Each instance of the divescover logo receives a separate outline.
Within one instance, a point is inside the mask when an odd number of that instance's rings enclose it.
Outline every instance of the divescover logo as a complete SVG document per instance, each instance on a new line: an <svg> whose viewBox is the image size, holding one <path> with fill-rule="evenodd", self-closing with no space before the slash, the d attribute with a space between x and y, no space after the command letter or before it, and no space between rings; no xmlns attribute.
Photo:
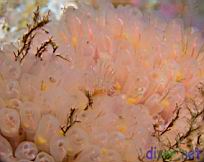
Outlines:
<svg viewBox="0 0 204 162"><path fill-rule="evenodd" d="M156 147L151 147L146 153L146 159L151 160L157 160L162 159L169 160L173 158L176 154L178 151L173 150L157 150ZM202 151L200 149L196 148L194 150L188 151L184 151L186 150L179 151L181 153L181 156L176 159L177 160L197 160L195 159L199 160L200 159L200 155Z"/></svg>

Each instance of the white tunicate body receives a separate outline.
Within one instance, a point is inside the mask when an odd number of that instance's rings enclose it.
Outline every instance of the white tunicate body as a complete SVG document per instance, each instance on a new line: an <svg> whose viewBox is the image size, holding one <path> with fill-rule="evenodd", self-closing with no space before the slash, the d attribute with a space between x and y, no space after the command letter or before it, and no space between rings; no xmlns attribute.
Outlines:
<svg viewBox="0 0 204 162"><path fill-rule="evenodd" d="M4 61L2 65L0 65L1 71L2 76L6 79L19 79L19 78L21 74L21 70L20 65L16 62L10 62L12 61L8 59Z"/></svg>
<svg viewBox="0 0 204 162"><path fill-rule="evenodd" d="M103 150L102 153L103 157L103 161L108 162L122 162L122 157L121 156L117 151L108 149L107 150Z"/></svg>
<svg viewBox="0 0 204 162"><path fill-rule="evenodd" d="M40 152L37 156L34 162L55 162L54 158L47 153L45 152Z"/></svg>
<svg viewBox="0 0 204 162"><path fill-rule="evenodd" d="M99 147L94 145L88 145L88 146L83 149L83 150L78 156L75 162L102 162L103 157L101 153L101 151Z"/></svg>
<svg viewBox="0 0 204 162"><path fill-rule="evenodd" d="M32 142L26 141L24 141L18 145L15 151L15 157L19 159L21 159L34 160L37 155L38 151L37 146Z"/></svg>
<svg viewBox="0 0 204 162"><path fill-rule="evenodd" d="M3 162L17 162L17 159L15 157L11 156L1 159L2 161Z"/></svg>
<svg viewBox="0 0 204 162"><path fill-rule="evenodd" d="M21 159L16 162L33 162L30 160L25 159Z"/></svg>
<svg viewBox="0 0 204 162"><path fill-rule="evenodd" d="M35 142L40 150L47 151L49 151L49 145L51 138L52 138L58 135L60 130L60 124L57 118L56 119L53 115L47 114L41 118L41 119L34 138L35 140Z"/></svg>
<svg viewBox="0 0 204 162"><path fill-rule="evenodd" d="M20 94L20 86L18 82L19 81L13 80L8 80L6 84L5 91L5 97L8 98L19 98Z"/></svg>
<svg viewBox="0 0 204 162"><path fill-rule="evenodd" d="M13 152L12 148L10 144L7 140L7 139L0 135L0 159L4 159L13 155Z"/></svg>
<svg viewBox="0 0 204 162"><path fill-rule="evenodd" d="M70 142L69 142L68 146L70 149L71 151L69 152L73 155L79 152L80 151L89 144L89 140L88 135L83 129L76 127L71 128L67 133L66 136Z"/></svg>
<svg viewBox="0 0 204 162"><path fill-rule="evenodd" d="M1 109L0 110L0 129L2 134L7 137L17 137L19 132L20 124L20 117L18 111L14 110L16 109L3 108Z"/></svg>
<svg viewBox="0 0 204 162"><path fill-rule="evenodd" d="M57 136L59 137L55 137L51 139L50 144L50 153L55 159L55 160L60 162L64 159L65 159L68 153L68 141L69 143L68 139L67 139L63 136Z"/></svg>
<svg viewBox="0 0 204 162"><path fill-rule="evenodd" d="M33 137L34 134L38 126L39 121L41 116L40 112L36 106L32 103L27 103L23 104L20 108L21 125L24 131L26 132L27 138L33 139ZM32 137L30 137L31 135Z"/></svg>

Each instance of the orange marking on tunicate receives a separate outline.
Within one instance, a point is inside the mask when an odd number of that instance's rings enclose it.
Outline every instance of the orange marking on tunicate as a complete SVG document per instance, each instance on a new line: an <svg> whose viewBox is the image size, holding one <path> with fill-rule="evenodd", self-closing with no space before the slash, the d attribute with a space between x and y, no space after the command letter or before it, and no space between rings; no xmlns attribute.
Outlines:
<svg viewBox="0 0 204 162"><path fill-rule="evenodd" d="M116 82L114 86L114 89L117 91L121 91L122 88L119 82Z"/></svg>
<svg viewBox="0 0 204 162"><path fill-rule="evenodd" d="M38 136L36 140L36 143L40 145L42 144L46 144L47 143L46 139L40 136Z"/></svg>
<svg viewBox="0 0 204 162"><path fill-rule="evenodd" d="M42 80L41 83L41 88L40 86L41 91L46 91L47 90L47 86L45 82L45 81Z"/></svg>
<svg viewBox="0 0 204 162"><path fill-rule="evenodd" d="M26 123L24 123L23 126L25 128L29 128L29 125Z"/></svg>
<svg viewBox="0 0 204 162"><path fill-rule="evenodd" d="M128 98L127 99L127 103L130 104L135 104L139 103L139 102L141 98L139 97L130 97Z"/></svg>
<svg viewBox="0 0 204 162"><path fill-rule="evenodd" d="M123 5L127 4L131 4L133 2L130 0L112 0L112 3L115 5L123 4Z"/></svg>
<svg viewBox="0 0 204 162"><path fill-rule="evenodd" d="M124 124L120 124L120 126L119 124L117 128L118 130L119 131L122 133L125 133L127 129L127 126Z"/></svg>
<svg viewBox="0 0 204 162"><path fill-rule="evenodd" d="M199 75L199 77L202 77L200 78L204 77L204 70L200 70Z"/></svg>
<svg viewBox="0 0 204 162"><path fill-rule="evenodd" d="M60 136L64 136L64 132L61 130L60 129L58 133Z"/></svg>
<svg viewBox="0 0 204 162"><path fill-rule="evenodd" d="M0 73L0 78L3 82L4 78L3 75Z"/></svg>
<svg viewBox="0 0 204 162"><path fill-rule="evenodd" d="M183 75L179 70L176 74L176 79L175 77L176 82L180 82L184 80L185 79Z"/></svg>
<svg viewBox="0 0 204 162"><path fill-rule="evenodd" d="M158 75L155 71L152 75L153 80L154 79L157 79L158 77Z"/></svg>
<svg viewBox="0 0 204 162"><path fill-rule="evenodd" d="M169 107L170 104L168 99L163 99L160 104L164 107L164 108Z"/></svg>
<svg viewBox="0 0 204 162"><path fill-rule="evenodd" d="M105 91L102 89L95 89L93 93L93 96L96 96L105 94Z"/></svg>
<svg viewBox="0 0 204 162"><path fill-rule="evenodd" d="M71 43L72 47L75 49L76 49L78 42L78 40L76 36L72 36Z"/></svg>
<svg viewBox="0 0 204 162"><path fill-rule="evenodd" d="M103 155L107 155L108 151L106 148L102 148L101 151L102 156Z"/></svg>

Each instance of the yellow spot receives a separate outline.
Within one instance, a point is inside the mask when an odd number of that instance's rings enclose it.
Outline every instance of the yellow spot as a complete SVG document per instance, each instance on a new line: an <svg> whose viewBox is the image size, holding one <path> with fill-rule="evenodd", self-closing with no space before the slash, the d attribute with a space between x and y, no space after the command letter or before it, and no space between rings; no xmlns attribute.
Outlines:
<svg viewBox="0 0 204 162"><path fill-rule="evenodd" d="M36 140L36 143L40 145L45 144L47 143L46 139L42 138L44 137L38 136Z"/></svg>
<svg viewBox="0 0 204 162"><path fill-rule="evenodd" d="M118 131L122 132L120 133L125 133L127 129L127 128L125 124L120 124L117 129L118 129Z"/></svg>
<svg viewBox="0 0 204 162"><path fill-rule="evenodd" d="M101 95L104 94L104 90L102 89L95 89L93 93L93 96Z"/></svg>
<svg viewBox="0 0 204 162"><path fill-rule="evenodd" d="M45 81L42 80L41 85L41 91L46 91L47 90L47 86L45 82Z"/></svg>
<svg viewBox="0 0 204 162"><path fill-rule="evenodd" d="M203 78L204 76L204 71L200 71L199 73L199 77Z"/></svg>
<svg viewBox="0 0 204 162"><path fill-rule="evenodd" d="M64 132L61 130L60 129L58 133L60 136L64 136Z"/></svg>
<svg viewBox="0 0 204 162"><path fill-rule="evenodd" d="M104 148L101 149L101 154L104 155L106 155L108 152L108 150Z"/></svg>
<svg viewBox="0 0 204 162"><path fill-rule="evenodd" d="M127 100L128 104L137 104L139 102L139 98L137 97L129 97Z"/></svg>
<svg viewBox="0 0 204 162"><path fill-rule="evenodd" d="M0 72L0 85L3 84L4 84L4 78L2 74Z"/></svg>
<svg viewBox="0 0 204 162"><path fill-rule="evenodd" d="M169 99L165 99L161 101L161 104L164 108L169 106L170 104L168 100Z"/></svg>
<svg viewBox="0 0 204 162"><path fill-rule="evenodd" d="M153 73L152 76L153 79L157 79L158 78L158 74L157 73Z"/></svg>
<svg viewBox="0 0 204 162"><path fill-rule="evenodd" d="M23 125L24 128L29 128L29 124L26 123L24 124Z"/></svg>
<svg viewBox="0 0 204 162"><path fill-rule="evenodd" d="M130 0L112 0L113 6L114 4L117 8L118 5L122 5L131 4L132 1Z"/></svg>
<svg viewBox="0 0 204 162"><path fill-rule="evenodd" d="M176 75L176 82L180 82L185 79L184 78L184 77L182 73L181 72L177 72Z"/></svg>
<svg viewBox="0 0 204 162"><path fill-rule="evenodd" d="M67 150L67 155L71 156L73 154L73 150L70 146Z"/></svg>
<svg viewBox="0 0 204 162"><path fill-rule="evenodd" d="M121 86L117 81L114 86L115 90L120 91L121 91L122 87Z"/></svg>
<svg viewBox="0 0 204 162"><path fill-rule="evenodd" d="M71 43L72 47L76 49L78 41L77 37L75 36L73 36L71 40Z"/></svg>
<svg viewBox="0 0 204 162"><path fill-rule="evenodd" d="M0 78L3 82L4 78L3 75L0 73Z"/></svg>

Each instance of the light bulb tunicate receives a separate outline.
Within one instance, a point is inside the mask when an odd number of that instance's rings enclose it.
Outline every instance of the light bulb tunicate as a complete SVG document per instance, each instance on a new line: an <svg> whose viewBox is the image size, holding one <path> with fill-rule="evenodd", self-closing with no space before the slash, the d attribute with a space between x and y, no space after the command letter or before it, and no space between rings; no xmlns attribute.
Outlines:
<svg viewBox="0 0 204 162"><path fill-rule="evenodd" d="M4 108L0 109L0 129L2 134L7 137L17 137L19 132L20 124L20 117L18 111L14 109L7 108Z"/></svg>
<svg viewBox="0 0 204 162"><path fill-rule="evenodd" d="M40 152L37 156L34 162L55 162L54 158L47 153L45 152Z"/></svg>
<svg viewBox="0 0 204 162"><path fill-rule="evenodd" d="M24 141L20 143L17 147L15 151L15 157L19 159L21 159L34 160L37 155L38 151L37 146L32 142L26 141Z"/></svg>

